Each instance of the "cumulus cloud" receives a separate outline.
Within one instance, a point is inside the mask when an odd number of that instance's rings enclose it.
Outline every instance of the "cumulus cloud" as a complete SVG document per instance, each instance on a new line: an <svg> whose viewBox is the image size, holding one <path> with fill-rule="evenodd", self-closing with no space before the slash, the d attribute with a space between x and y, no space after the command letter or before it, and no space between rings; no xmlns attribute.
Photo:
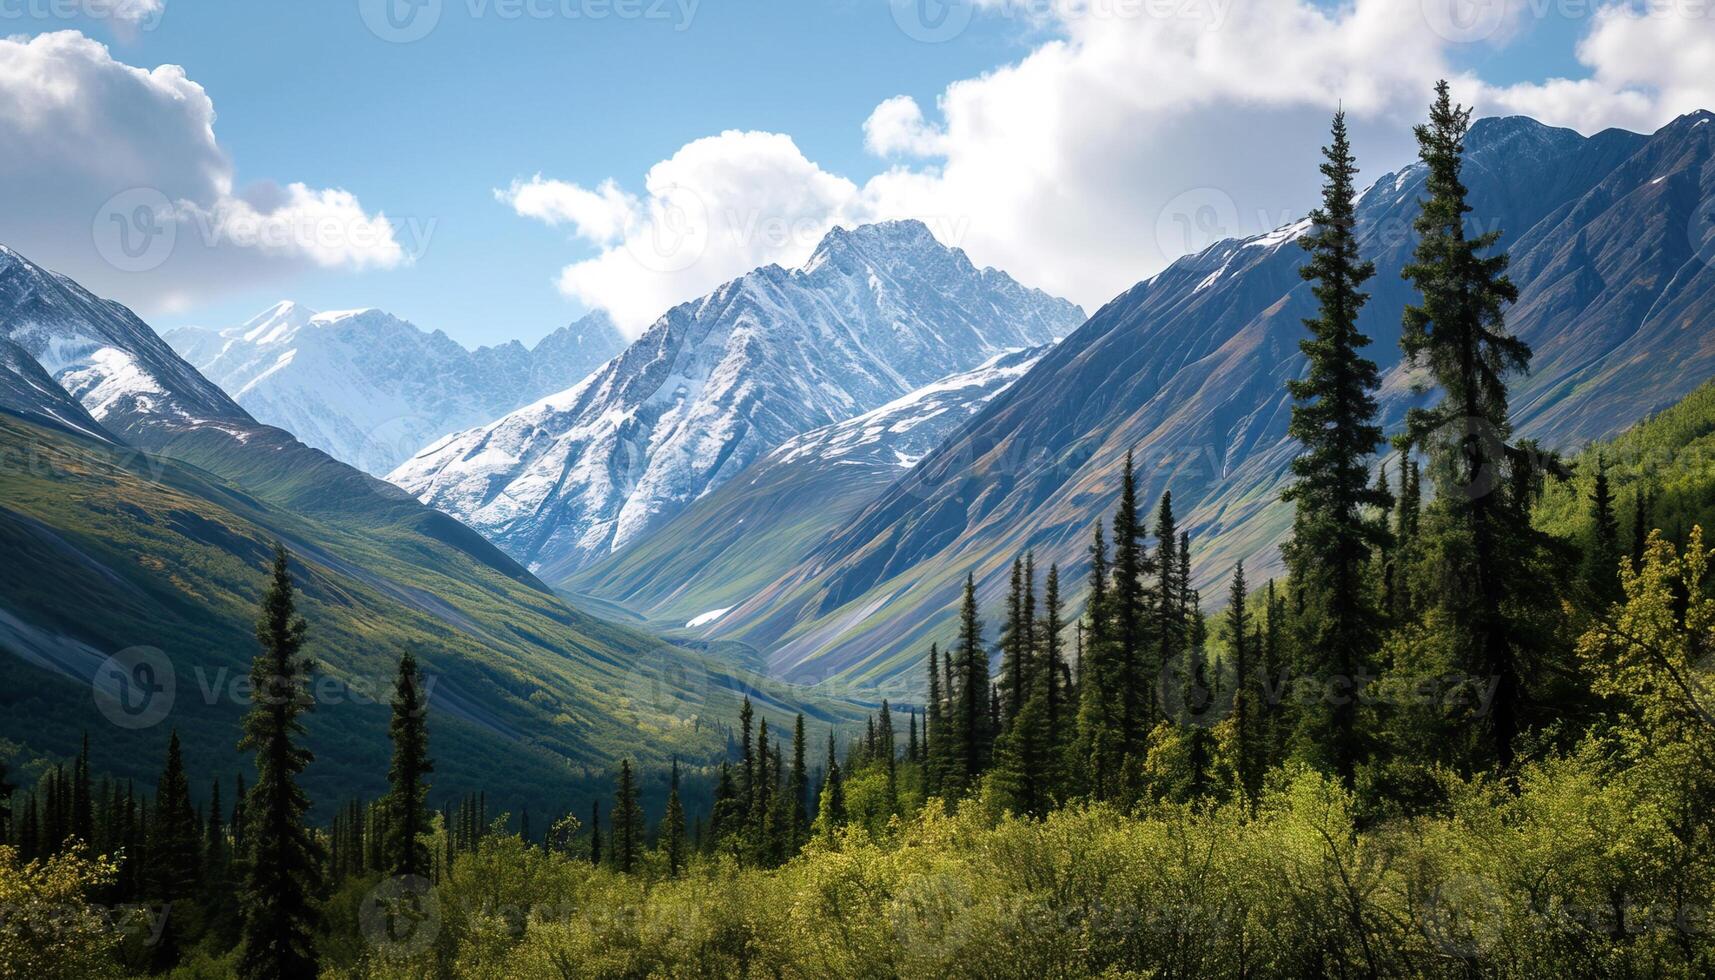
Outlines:
<svg viewBox="0 0 1715 980"><path fill-rule="evenodd" d="M384 215L369 213L351 193L296 183L238 185L233 164L214 134L215 108L207 92L176 65L145 69L118 62L107 47L73 30L27 37L0 38L0 145L0 240L102 294L117 297L146 312L183 309L219 292L314 268L388 268L410 261L413 246ZM113 15L158 16L160 0L114 0Z"/></svg>
<svg viewBox="0 0 1715 980"><path fill-rule="evenodd" d="M1576 50L1578 61L1589 69L1588 77L1576 79L1557 78L1485 89L1483 101L1501 110L1528 114L1545 121L1590 133L1612 126L1644 131L1654 130L1680 114L1715 106L1715 3L1701 0L1649 0L1643 3L1617 3L1598 10Z"/></svg>
<svg viewBox="0 0 1715 980"><path fill-rule="evenodd" d="M609 312L621 328L634 335L676 303L704 294L724 282L769 262L791 265L801 262L834 224L853 224L882 217L854 182L828 172L806 158L790 137L772 133L730 131L687 144L669 159L653 165L643 180L643 194L633 198L608 181L594 190L538 176L495 193L521 215L556 225L569 225L576 235L599 246L599 254L564 268L558 286L567 295Z"/></svg>
<svg viewBox="0 0 1715 980"><path fill-rule="evenodd" d="M1589 132L1611 125L1652 130L1681 112L1715 103L1715 4L1678 0L1605 8L1591 18L1578 51L1590 78L1496 87L1457 66L1473 49L1503 47L1562 9L1529 0L1477 4L1469 0L1351 0L1087 0L1042 3L979 0L974 16L1023 18L1051 34L1021 60L949 85L930 107L902 94L879 103L862 126L863 145L888 167L860 184L820 169L780 134L730 133L691 144L651 170L636 202L610 182L594 191L535 179L502 194L522 215L570 223L603 251L565 268L559 284L568 295L609 310L631 329L761 262L801 260L827 226L899 217L922 217L949 244L965 248L973 258L1093 309L1176 258L1224 237L1262 232L1301 218L1316 200L1320 146L1333 108L1344 105L1366 181L1414 160L1411 125L1422 118L1438 78L1450 78L1456 97L1485 114L1520 112ZM1705 14L1699 22L1661 13L1678 3ZM798 232L768 239L754 230L784 227Z"/></svg>

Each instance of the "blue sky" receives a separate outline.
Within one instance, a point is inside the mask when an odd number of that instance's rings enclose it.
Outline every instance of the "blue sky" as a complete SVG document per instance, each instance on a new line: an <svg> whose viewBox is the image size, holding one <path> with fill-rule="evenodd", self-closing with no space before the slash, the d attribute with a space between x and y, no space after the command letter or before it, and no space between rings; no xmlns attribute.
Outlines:
<svg viewBox="0 0 1715 980"><path fill-rule="evenodd" d="M580 286L557 286L564 268L614 248L570 218L555 225L521 215L493 192L539 173L566 194L608 181L648 202L643 174L693 141L732 130L786 135L814 168L854 185L822 194L803 235L832 222L933 213L944 198L974 257L1092 306L1174 257L1159 241L1130 253L1126 240L1208 177L1235 233L1259 229L1308 205L1315 183L1311 162L1329 102L1345 97L1381 166L1406 162L1413 98L1432 74L1465 75L1482 111L1524 111L1586 129L1611 121L1639 128L1671 119L1670 80L1618 78L1600 93L1558 97L1541 83L1590 76L1573 51L1593 22L1549 6L1523 9L1498 35L1456 44L1412 24L1365 28L1350 6L1299 7L1291 19L1229 0L1222 27L1242 55L1248 29L1259 62L1277 54L1255 39L1304 30L1307 44L1401 48L1355 58L1349 76L1279 101L1265 69L1187 66L1182 107L1158 75L1136 82L1144 97L1102 91L1103 49L1124 42L1145 62L1172 57L1172 36L1122 37L1133 22L954 8L971 26L941 44L917 41L882 0L636 0L660 16L590 18L611 0L442 0L435 28L422 39L394 44L366 26L370 0L285 3L169 1L139 29L104 18L55 18L68 0L14 0L0 34L76 29L109 46L113 61L136 67L178 64L214 105L214 134L239 189L265 181L350 192L365 213L411 223L410 260L382 268L293 266L277 275L202 273L170 286L170 302L120 276L93 285L141 307L156 326L231 326L284 297L327 310L376 305L468 344L535 339L625 289L646 294L635 308L658 311L761 259L797 260L809 246L796 239L776 248L749 245L660 285L607 276L615 265L588 268ZM938 100L965 79L969 106L943 113ZM65 227L87 227L88 203L67 197ZM43 233L0 226L0 238L27 250ZM1200 73L1246 76L1212 97ZM900 95L901 124L883 127L878 107ZM28 170L10 176L13 193L33 193ZM122 159L129 149L94 147L89 153ZM1095 224L1113 200L1113 229ZM755 150L718 147L724 161ZM52 221L52 194L37 208Z"/></svg>

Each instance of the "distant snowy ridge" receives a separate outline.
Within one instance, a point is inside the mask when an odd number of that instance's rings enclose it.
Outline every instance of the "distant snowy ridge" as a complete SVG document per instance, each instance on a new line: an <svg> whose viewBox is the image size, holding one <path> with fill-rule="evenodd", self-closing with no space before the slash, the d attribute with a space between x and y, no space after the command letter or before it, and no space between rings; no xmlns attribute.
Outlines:
<svg viewBox="0 0 1715 980"><path fill-rule="evenodd" d="M261 421L284 428L308 444L375 475L383 475L429 443L449 433L491 419L580 380L622 349L625 343L605 315L596 314L565 327L528 349L518 342L470 351L440 332L429 333L383 311L374 309L319 312L289 301L279 303L240 326L220 331L191 327L168 332L167 341Z"/></svg>

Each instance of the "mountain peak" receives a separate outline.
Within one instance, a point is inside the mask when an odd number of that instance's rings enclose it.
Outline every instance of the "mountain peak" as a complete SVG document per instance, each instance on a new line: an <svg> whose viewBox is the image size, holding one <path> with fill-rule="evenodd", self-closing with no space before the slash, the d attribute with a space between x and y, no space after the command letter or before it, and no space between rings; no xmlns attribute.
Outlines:
<svg viewBox="0 0 1715 980"><path fill-rule="evenodd" d="M803 267L803 271L812 272L839 256L853 256L877 260L903 252L913 253L954 251L941 243L921 220L902 219L860 225L850 228L837 225L828 231Z"/></svg>

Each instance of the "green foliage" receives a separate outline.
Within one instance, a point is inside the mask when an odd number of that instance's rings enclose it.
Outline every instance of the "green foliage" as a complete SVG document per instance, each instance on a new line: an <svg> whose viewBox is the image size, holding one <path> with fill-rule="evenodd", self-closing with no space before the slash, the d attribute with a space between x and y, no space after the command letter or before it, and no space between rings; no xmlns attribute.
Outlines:
<svg viewBox="0 0 1715 980"><path fill-rule="evenodd" d="M116 958L126 922L116 920L110 911L91 903L91 894L113 883L117 869L110 860L90 858L82 848L35 862L23 862L14 847L0 846L0 980L96 980L120 975Z"/></svg>

